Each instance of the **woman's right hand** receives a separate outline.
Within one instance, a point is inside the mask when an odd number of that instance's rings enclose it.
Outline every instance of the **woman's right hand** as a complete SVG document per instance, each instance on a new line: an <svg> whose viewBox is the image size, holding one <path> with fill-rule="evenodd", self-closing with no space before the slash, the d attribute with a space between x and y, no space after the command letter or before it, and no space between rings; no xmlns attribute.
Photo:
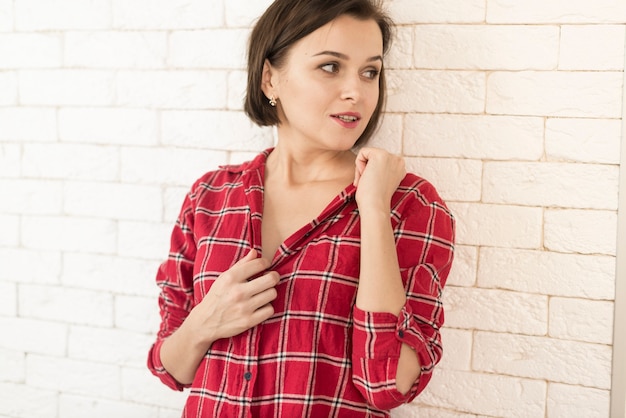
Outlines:
<svg viewBox="0 0 626 418"><path fill-rule="evenodd" d="M266 258L258 258L256 250L252 249L249 253L217 278L201 302L193 308L185 322L188 327L206 344L210 345L214 340L235 336L269 318L275 312L271 303L277 295L275 288L280 278L277 272L269 272L256 278L251 279L267 269L271 263Z"/></svg>
<svg viewBox="0 0 626 418"><path fill-rule="evenodd" d="M267 270L270 264L269 260L258 258L256 250L251 250L248 254L217 278L201 302L194 307L181 326L164 341L160 353L161 362L167 371L181 384L190 384L193 380L199 364L212 343L218 339L231 337L257 325L275 313L271 302L278 296L275 287L280 279L277 272L269 272L257 277L257 275Z"/></svg>

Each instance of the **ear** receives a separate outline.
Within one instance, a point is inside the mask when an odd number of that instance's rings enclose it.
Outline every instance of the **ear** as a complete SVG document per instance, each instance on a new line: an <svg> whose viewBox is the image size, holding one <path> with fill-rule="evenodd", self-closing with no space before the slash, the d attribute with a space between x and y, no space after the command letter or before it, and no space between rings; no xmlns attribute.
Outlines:
<svg viewBox="0 0 626 418"><path fill-rule="evenodd" d="M271 64L267 58L264 62L262 74L261 84L261 88L266 97L270 99L271 97L278 98L278 94L276 88L278 72Z"/></svg>

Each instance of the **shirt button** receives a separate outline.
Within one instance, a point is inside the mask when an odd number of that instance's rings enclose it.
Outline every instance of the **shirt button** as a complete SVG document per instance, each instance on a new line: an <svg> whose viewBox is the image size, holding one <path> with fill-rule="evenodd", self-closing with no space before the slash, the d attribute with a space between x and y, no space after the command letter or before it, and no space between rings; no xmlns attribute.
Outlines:
<svg viewBox="0 0 626 418"><path fill-rule="evenodd" d="M244 378L246 381L250 381L252 377L252 373L248 371L244 373Z"/></svg>
<svg viewBox="0 0 626 418"><path fill-rule="evenodd" d="M401 330L399 330L398 333L399 338L404 338L404 332Z"/></svg>

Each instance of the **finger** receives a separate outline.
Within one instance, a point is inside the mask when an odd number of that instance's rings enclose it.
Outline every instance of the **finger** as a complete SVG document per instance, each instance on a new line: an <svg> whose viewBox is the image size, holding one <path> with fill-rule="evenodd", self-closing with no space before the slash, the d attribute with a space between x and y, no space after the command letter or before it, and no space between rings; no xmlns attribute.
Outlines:
<svg viewBox="0 0 626 418"><path fill-rule="evenodd" d="M236 263L226 272L225 276L231 277L238 282L243 282L264 271L270 266L270 261L263 258L258 258L256 250L251 250L248 254Z"/></svg>
<svg viewBox="0 0 626 418"><path fill-rule="evenodd" d="M245 284L245 292L251 297L268 289L275 287L278 283L280 276L275 272L270 272L266 274L258 277L246 283Z"/></svg>
<svg viewBox="0 0 626 418"><path fill-rule="evenodd" d="M358 185L361 175L361 173L358 167L358 166L355 165L355 174L353 183L355 187L358 187Z"/></svg>
<svg viewBox="0 0 626 418"><path fill-rule="evenodd" d="M274 308L271 303L269 303L262 306L251 314L251 321L256 325L270 318L275 312Z"/></svg>
<svg viewBox="0 0 626 418"><path fill-rule="evenodd" d="M256 310L267 304L271 302L277 298L277 293L276 289L272 287L261 292L257 294L250 298L250 306L252 310Z"/></svg>

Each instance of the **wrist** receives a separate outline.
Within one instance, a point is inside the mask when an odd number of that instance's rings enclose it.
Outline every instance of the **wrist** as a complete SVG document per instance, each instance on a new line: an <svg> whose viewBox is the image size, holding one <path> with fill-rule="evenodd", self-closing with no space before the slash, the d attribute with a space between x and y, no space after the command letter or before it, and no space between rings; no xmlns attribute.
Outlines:
<svg viewBox="0 0 626 418"><path fill-rule="evenodd" d="M379 205L371 205L367 206L359 207L359 214L362 219L367 219L370 221L383 220L388 221L390 217L391 213L389 206Z"/></svg>

